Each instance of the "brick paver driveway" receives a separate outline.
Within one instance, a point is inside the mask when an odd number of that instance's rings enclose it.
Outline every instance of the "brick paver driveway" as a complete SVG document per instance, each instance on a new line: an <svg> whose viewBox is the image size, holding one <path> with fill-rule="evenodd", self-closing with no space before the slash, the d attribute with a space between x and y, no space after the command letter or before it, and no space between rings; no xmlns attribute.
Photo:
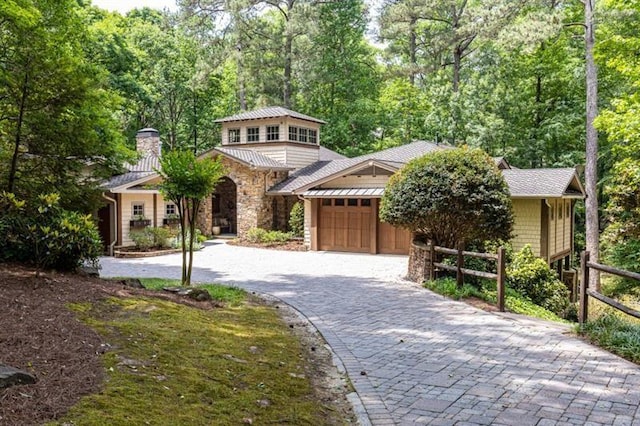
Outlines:
<svg viewBox="0 0 640 426"><path fill-rule="evenodd" d="M400 279L406 268L406 257L306 252L286 252L236 247L215 242L196 255L193 279L197 281L225 283L275 296L298 309L314 323L343 362L373 424L468 424L541 425L572 424L640 425L640 370L634 365L572 337L565 327L513 316L487 313L458 302L450 301ZM131 260L103 259L103 276L161 277L178 278L180 274L180 255Z"/></svg>

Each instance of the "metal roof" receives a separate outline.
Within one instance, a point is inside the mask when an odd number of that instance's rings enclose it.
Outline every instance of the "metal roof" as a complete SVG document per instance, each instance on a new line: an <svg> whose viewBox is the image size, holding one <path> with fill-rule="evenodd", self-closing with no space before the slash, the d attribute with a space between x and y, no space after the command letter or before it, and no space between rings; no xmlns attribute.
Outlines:
<svg viewBox="0 0 640 426"><path fill-rule="evenodd" d="M214 122L219 123L251 120L272 118L285 117L290 117L298 119L322 124L326 124L326 122L322 120L278 106L273 106L245 112L214 120Z"/></svg>
<svg viewBox="0 0 640 426"><path fill-rule="evenodd" d="M358 198L362 197L369 198L377 198L382 197L385 188L349 188L347 189L318 189L305 191L302 195L308 198Z"/></svg>
<svg viewBox="0 0 640 426"><path fill-rule="evenodd" d="M293 170L294 168L286 165L270 158L255 151L245 149L241 149L222 147L217 147L212 150L218 152L228 157L252 167L263 169L284 170Z"/></svg>
<svg viewBox="0 0 640 426"><path fill-rule="evenodd" d="M507 183L512 197L531 198L568 197L584 198L584 191L574 168L547 168L545 169L508 169L502 170L503 175Z"/></svg>
<svg viewBox="0 0 640 426"><path fill-rule="evenodd" d="M321 161L325 161L341 159L345 159L349 158L345 156L327 148L320 145L319 150L319 160Z"/></svg>

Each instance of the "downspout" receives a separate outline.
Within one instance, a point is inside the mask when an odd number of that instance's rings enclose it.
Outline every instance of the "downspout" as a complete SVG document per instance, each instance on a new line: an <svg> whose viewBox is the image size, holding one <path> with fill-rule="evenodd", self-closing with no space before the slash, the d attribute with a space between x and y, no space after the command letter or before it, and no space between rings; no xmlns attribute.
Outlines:
<svg viewBox="0 0 640 426"><path fill-rule="evenodd" d="M102 192L102 197L114 205L114 219L113 240L109 247L108 253L110 257L114 255L114 248L117 242L118 215L117 202L115 199L109 197Z"/></svg>

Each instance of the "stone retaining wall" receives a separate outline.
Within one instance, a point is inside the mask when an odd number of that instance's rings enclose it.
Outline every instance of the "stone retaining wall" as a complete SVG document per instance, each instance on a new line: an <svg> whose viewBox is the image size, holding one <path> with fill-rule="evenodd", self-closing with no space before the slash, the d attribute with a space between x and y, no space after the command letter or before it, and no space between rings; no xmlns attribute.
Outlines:
<svg viewBox="0 0 640 426"><path fill-rule="evenodd" d="M419 241L412 241L411 243L409 255L409 262L407 279L419 283L421 283L428 278L428 269L427 267L429 252L427 244Z"/></svg>

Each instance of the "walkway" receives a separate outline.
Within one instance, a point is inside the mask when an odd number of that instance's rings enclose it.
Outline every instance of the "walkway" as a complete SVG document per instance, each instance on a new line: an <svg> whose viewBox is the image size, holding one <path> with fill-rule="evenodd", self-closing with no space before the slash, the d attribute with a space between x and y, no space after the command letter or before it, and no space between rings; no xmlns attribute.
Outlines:
<svg viewBox="0 0 640 426"><path fill-rule="evenodd" d="M456 425L640 425L640 368L570 336L567 327L515 316L487 313L461 303L448 300L400 279L406 268L406 257L310 252L285 252L237 247L215 243L196 254L193 281L224 283L276 296L304 313L320 331L343 362L373 425L412 424ZM104 258L102 276L124 276L180 278L180 255L170 255L165 257L125 260Z"/></svg>

